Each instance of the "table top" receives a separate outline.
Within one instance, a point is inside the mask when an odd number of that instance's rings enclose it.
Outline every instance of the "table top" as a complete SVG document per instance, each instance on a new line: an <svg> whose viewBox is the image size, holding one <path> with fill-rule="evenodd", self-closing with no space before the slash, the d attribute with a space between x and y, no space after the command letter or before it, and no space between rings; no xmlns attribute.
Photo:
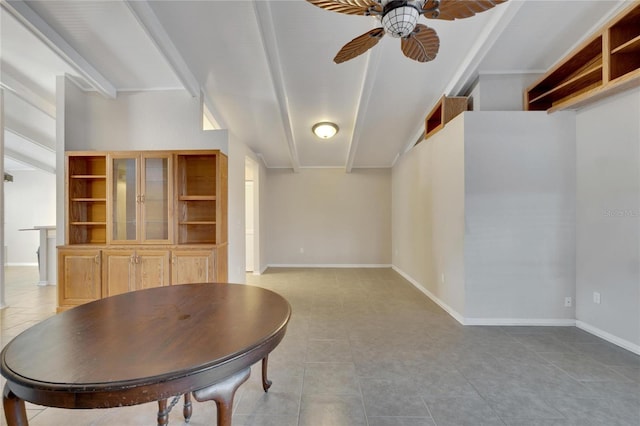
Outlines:
<svg viewBox="0 0 640 426"><path fill-rule="evenodd" d="M95 301L56 315L30 328L11 341L0 354L0 368L15 394L28 401L63 407L88 408L98 406L88 398L83 402L77 394L101 392L108 401L99 406L111 406L119 400L108 396L115 392L137 390L136 395L144 394L145 401L161 399L174 394L194 390L226 377L242 366L247 366L261 359L280 342L284 335L291 312L289 303L278 294L262 288L236 284L203 283L179 285L136 291ZM123 406L144 402L136 396L136 401L120 402ZM158 383L175 383L159 391ZM58 394L76 394L74 398L63 398Z"/></svg>

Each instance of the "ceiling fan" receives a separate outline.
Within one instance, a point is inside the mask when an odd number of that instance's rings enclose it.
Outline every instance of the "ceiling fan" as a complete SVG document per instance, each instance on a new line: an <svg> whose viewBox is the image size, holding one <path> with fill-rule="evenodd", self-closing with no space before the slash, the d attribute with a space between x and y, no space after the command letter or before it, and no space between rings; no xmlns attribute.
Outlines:
<svg viewBox="0 0 640 426"><path fill-rule="evenodd" d="M421 14L430 19L452 20L466 18L487 10L508 0L306 0L310 3L323 9L346 14L369 16L375 16L380 19L382 26L371 30L357 37L342 47L334 59L334 63L341 63L359 56L376 45L385 34L401 39L401 48L404 55L411 59L421 62L426 62L434 60L439 50L439 38L434 29L416 22Z"/></svg>

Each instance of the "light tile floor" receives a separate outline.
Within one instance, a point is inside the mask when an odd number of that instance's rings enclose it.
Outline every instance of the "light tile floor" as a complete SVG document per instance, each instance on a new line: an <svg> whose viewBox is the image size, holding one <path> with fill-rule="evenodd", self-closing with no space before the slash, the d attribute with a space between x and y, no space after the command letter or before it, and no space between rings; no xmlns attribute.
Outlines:
<svg viewBox="0 0 640 426"><path fill-rule="evenodd" d="M236 396L233 425L303 426L640 426L640 357L573 327L463 327L391 269L272 269L262 276L247 275L247 283L272 289L288 299L294 311L284 342L271 354L269 373L275 384L267 394L261 390L259 369L255 369L249 381L240 388ZM9 268L7 295L11 306L1 312L2 346L27 327L54 313L55 287L35 287L37 276L35 269ZM61 410L28 404L31 425L154 425L157 406L153 404L105 410ZM191 426L215 424L215 407L213 403L195 403ZM170 425L185 425L177 406L170 416Z"/></svg>

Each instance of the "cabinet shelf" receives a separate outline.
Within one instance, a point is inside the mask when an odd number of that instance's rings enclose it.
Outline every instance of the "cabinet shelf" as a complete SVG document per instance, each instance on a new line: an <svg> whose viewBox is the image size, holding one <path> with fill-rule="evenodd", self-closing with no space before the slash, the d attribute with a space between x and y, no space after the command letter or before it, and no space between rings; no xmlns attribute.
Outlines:
<svg viewBox="0 0 640 426"><path fill-rule="evenodd" d="M85 151L85 152L66 153L67 196L66 194L66 220L69 225L66 230L66 241L70 244L97 244L106 242L107 214L106 208L107 194L107 159L105 153Z"/></svg>
<svg viewBox="0 0 640 426"><path fill-rule="evenodd" d="M622 77L633 75L634 72L640 69L640 4L610 28L611 51L610 66L610 80L614 81Z"/></svg>
<svg viewBox="0 0 640 426"><path fill-rule="evenodd" d="M561 99L576 93L582 89L583 90L602 83L602 64L600 64L583 72L561 84L556 86L534 98L529 100L530 103L535 103L548 98L552 100L556 99Z"/></svg>
<svg viewBox="0 0 640 426"><path fill-rule="evenodd" d="M611 50L611 54L615 54L622 53L620 54L633 53L640 52L640 34L634 38L623 44Z"/></svg>
<svg viewBox="0 0 640 426"><path fill-rule="evenodd" d="M182 195L180 196L179 197L179 201L215 201L217 196L213 195Z"/></svg>
<svg viewBox="0 0 640 426"><path fill-rule="evenodd" d="M177 156L177 177L176 181L177 195L176 211L178 227L177 244L205 243L218 244L226 242L226 209L227 164L225 156L213 152L200 151L202 152L186 152Z"/></svg>
<svg viewBox="0 0 640 426"><path fill-rule="evenodd" d="M640 2L634 0L631 5L625 9L569 54L525 91L525 110L542 110L550 112L566 109L578 108L600 99L640 85L640 6Z"/></svg>
<svg viewBox="0 0 640 426"><path fill-rule="evenodd" d="M71 175L73 176L69 176L73 179L106 179L106 175Z"/></svg>

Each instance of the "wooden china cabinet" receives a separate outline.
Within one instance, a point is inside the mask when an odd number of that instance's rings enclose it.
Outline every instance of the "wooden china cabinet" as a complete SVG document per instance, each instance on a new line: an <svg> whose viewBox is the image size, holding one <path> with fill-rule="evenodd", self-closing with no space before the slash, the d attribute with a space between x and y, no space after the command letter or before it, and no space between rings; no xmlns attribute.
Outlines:
<svg viewBox="0 0 640 426"><path fill-rule="evenodd" d="M67 152L65 172L65 245L58 247L58 311L104 297L146 288L194 282L225 282L227 278L227 157L218 150L195 150L191 151Z"/></svg>

